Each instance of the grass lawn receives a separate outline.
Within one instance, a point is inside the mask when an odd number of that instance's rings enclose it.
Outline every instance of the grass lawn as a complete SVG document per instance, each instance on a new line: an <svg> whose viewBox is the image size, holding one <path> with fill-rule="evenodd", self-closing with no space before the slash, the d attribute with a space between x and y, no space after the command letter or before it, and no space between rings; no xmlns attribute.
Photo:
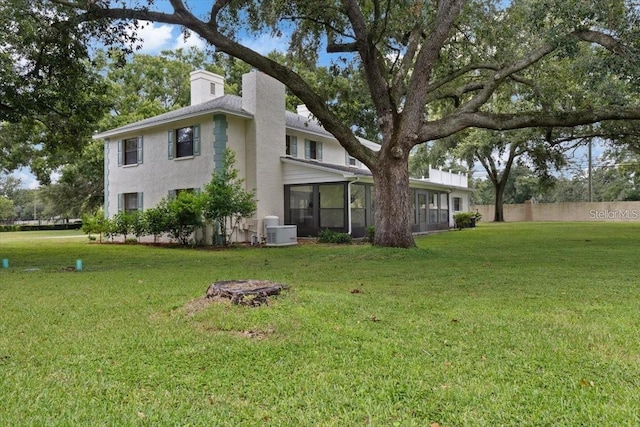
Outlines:
<svg viewBox="0 0 640 427"><path fill-rule="evenodd" d="M90 425L209 426L265 425L284 426L539 426L640 426L640 224L590 223L481 224L477 228L420 237L414 250L383 249L366 245L340 246L310 244L283 248L240 248L218 251L91 243L74 232L0 233L0 258L9 259L9 268L0 269L0 426ZM212 281L240 279L267 279L287 284L292 288L266 306L251 308L221 304L196 304ZM69 272L76 259L83 259L83 272Z"/></svg>

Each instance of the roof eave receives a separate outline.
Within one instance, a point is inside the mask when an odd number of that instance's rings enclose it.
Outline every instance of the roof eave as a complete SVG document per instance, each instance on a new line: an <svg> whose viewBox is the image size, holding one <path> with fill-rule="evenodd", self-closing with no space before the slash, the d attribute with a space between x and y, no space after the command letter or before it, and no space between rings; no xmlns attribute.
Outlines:
<svg viewBox="0 0 640 427"><path fill-rule="evenodd" d="M349 172L325 166L320 164L316 164L310 161L301 161L293 158L287 157L281 157L281 161L288 163L319 170L341 176L345 179L353 179L359 177L365 177L369 175L364 174L360 174L353 172Z"/></svg>
<svg viewBox="0 0 640 427"><path fill-rule="evenodd" d="M432 188L443 189L452 191L454 190L461 191L465 191L472 192L473 190L468 187L454 185L450 184L440 183L419 179L414 178L410 178L410 183L417 184L421 187L428 188Z"/></svg>
<svg viewBox="0 0 640 427"><path fill-rule="evenodd" d="M127 125L114 129L94 134L91 138L95 139L103 139L110 138L115 136L128 134L155 127L165 126L177 122L205 115L222 113L232 115L243 118L249 119L253 118L253 115L244 111L240 112L236 110L232 110L223 108L212 108L212 109L179 116L157 121L150 123L143 123L139 125Z"/></svg>

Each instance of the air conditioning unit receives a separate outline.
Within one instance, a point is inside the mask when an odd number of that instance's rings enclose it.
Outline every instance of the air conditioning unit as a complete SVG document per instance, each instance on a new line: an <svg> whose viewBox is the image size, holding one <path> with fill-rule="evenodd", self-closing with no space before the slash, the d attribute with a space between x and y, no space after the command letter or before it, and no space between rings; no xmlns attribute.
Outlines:
<svg viewBox="0 0 640 427"><path fill-rule="evenodd" d="M293 245L297 244L297 225L285 225L283 226L266 226L266 246L282 246Z"/></svg>

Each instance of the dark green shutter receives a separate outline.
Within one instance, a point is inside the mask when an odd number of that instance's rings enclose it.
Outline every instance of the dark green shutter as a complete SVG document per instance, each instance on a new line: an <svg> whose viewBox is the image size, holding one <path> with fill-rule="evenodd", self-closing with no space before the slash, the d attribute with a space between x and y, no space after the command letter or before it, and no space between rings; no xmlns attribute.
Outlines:
<svg viewBox="0 0 640 427"><path fill-rule="evenodd" d="M195 156L199 156L200 154L200 125L194 125L193 128L193 155Z"/></svg>
<svg viewBox="0 0 640 427"><path fill-rule="evenodd" d="M173 159L175 154L174 153L174 131L169 129L168 134L168 159Z"/></svg>
<svg viewBox="0 0 640 427"><path fill-rule="evenodd" d="M142 164L143 162L143 137L141 136L140 135L137 139L137 162L138 164Z"/></svg>

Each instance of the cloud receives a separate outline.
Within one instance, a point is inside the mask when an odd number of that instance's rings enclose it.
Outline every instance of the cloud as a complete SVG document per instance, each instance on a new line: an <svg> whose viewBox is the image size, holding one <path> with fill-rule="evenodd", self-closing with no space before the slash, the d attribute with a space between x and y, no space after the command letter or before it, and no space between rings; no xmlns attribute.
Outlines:
<svg viewBox="0 0 640 427"><path fill-rule="evenodd" d="M207 42L199 36L190 30L187 30L188 37L185 38L184 34L178 26L167 24L162 24L146 21L139 21L139 28L136 30L131 26L128 32L131 36L134 32L139 40L140 49L136 52L140 53L153 55L165 50L175 50L181 48L187 49L191 47L195 47L203 51L207 46Z"/></svg>
<svg viewBox="0 0 640 427"><path fill-rule="evenodd" d="M186 40L180 27L168 24L162 24L146 21L139 21L139 27L137 31L130 27L129 34L135 32L140 41L141 49L137 52L147 54L156 54L163 50L174 50L180 48L186 48L195 47L201 50L205 50L209 44L198 35L190 30L187 30L188 36ZM285 34L280 36L275 36L268 33L264 33L254 37L246 35L239 40L240 43L261 54L267 54L273 51L286 52L290 39L289 35Z"/></svg>
<svg viewBox="0 0 640 427"><path fill-rule="evenodd" d="M141 53L150 54L156 53L164 49L170 48L169 46L176 37L172 34L177 27L167 24L161 24L145 21L139 21L139 27L136 31L132 26L129 30L129 34L133 34L135 32L138 38L141 39L140 44L143 47L137 52Z"/></svg>
<svg viewBox="0 0 640 427"><path fill-rule="evenodd" d="M289 38L284 36L274 36L268 33L264 33L254 38L246 37L240 40L240 43L261 54L265 55L273 51L286 52L288 48Z"/></svg>
<svg viewBox="0 0 640 427"><path fill-rule="evenodd" d="M187 49L191 47L194 47L200 50L205 50L208 43L198 35L190 30L188 30L188 37L185 39L184 35L181 31L178 35L174 40L174 44L171 49L173 50L181 48Z"/></svg>

